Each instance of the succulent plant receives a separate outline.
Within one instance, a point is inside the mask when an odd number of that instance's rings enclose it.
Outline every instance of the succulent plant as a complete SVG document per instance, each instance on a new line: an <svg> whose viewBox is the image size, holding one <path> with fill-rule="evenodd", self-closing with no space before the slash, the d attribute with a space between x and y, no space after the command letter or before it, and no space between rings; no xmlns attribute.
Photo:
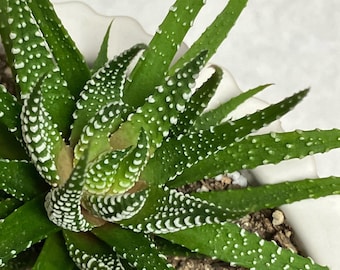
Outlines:
<svg viewBox="0 0 340 270"><path fill-rule="evenodd" d="M0 0L1 35L8 59L16 78L16 94L9 93L4 86L0 86L0 137L2 144L0 150L0 265L6 270L19 261L36 269L157 269L172 269L165 257L170 254L202 254L251 269L322 269L326 268L245 230L236 225L234 220L250 212L304 199L339 194L340 178L311 179L242 189L184 194L176 189L181 186L208 177L290 159L321 153L340 146L340 130L316 130L261 134L254 133L290 111L308 93L307 89L256 112L237 119L227 118L229 114L245 101L269 86L263 85L245 92L210 111L206 107L222 79L223 71L219 66L209 65L210 77L199 85L194 85L200 73L234 24L246 4L247 0L230 0L223 11L178 61L172 63L179 46L205 1L177 0L149 44L137 44L111 60L107 59L109 30L106 35L96 61L90 68L57 17L49 1ZM24 250L38 250L39 254L35 262L24 261L21 255ZM133 64L132 73L127 71Z"/></svg>

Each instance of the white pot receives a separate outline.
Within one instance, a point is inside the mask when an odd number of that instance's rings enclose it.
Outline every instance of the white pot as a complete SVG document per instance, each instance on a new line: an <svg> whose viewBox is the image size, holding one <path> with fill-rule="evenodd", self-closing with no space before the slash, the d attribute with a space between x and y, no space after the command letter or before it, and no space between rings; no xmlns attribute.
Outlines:
<svg viewBox="0 0 340 270"><path fill-rule="evenodd" d="M318 263L329 266L333 270L340 269L340 256L338 256L340 249L340 231L339 227L340 221L340 196L332 196L315 200L306 200L304 201L282 206L284 212L288 221L292 226L298 237L298 239L306 253L310 256ZM109 45L109 56L112 57L133 45L141 42L148 43L150 37L135 20L127 17L109 17L98 14L88 7L80 2L65 2L63 3L56 3L55 8L59 16L80 50L85 55L89 62L93 62L97 55L103 37L110 22L114 19L111 31L111 37ZM278 165L269 165L261 166L253 171L255 175L263 184L279 182L283 180L292 180L317 177L314 161L311 157L300 160L294 160L282 162ZM216 106L218 103L241 92L230 74L226 72L225 77L220 88L228 91L220 91L212 106ZM236 113L241 114L252 111L256 108L263 107L265 103L256 99L252 99ZM277 130L280 126L276 123L274 127L269 127Z"/></svg>

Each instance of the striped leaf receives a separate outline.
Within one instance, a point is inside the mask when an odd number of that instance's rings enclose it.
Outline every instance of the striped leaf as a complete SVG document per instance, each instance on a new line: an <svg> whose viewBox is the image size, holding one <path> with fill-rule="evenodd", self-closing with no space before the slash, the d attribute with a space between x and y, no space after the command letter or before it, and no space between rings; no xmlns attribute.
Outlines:
<svg viewBox="0 0 340 270"><path fill-rule="evenodd" d="M0 102L1 106L0 111L0 123L7 127L8 131L12 132L16 137L16 138L20 140L21 138L20 120L21 106L18 102L15 96L11 95L3 85L0 85Z"/></svg>
<svg viewBox="0 0 340 270"><path fill-rule="evenodd" d="M208 49L208 54L206 60L204 61L208 61L215 53L220 44L224 41L240 15L243 10L246 6L248 1L246 0L230 0L224 9L194 43L190 47L186 53L172 66L170 70L171 75L176 69L181 67L183 64L193 57L199 52L204 49ZM184 4L187 5L187 3Z"/></svg>
<svg viewBox="0 0 340 270"><path fill-rule="evenodd" d="M94 215L99 217L105 220L113 223L132 218L135 215L141 210L145 203L149 194L148 190L144 190L136 193L127 193L115 195L97 196L99 195L86 195L84 202L84 207Z"/></svg>
<svg viewBox="0 0 340 270"><path fill-rule="evenodd" d="M120 258L121 258L128 262L131 267L130 269L148 269L152 270L167 269L173 269L171 265L166 261L166 257L160 253L156 248L154 243L149 236L142 234L132 232L132 231L123 229L116 225L108 224L104 226L93 229L93 233L103 241L110 245Z"/></svg>
<svg viewBox="0 0 340 270"><path fill-rule="evenodd" d="M262 110L246 116L234 121L229 121L225 122L220 125L210 129L187 134L167 140L155 154L148 164L142 175L143 179L147 179L151 182L161 183L168 180L172 180L176 178L176 184L182 184L200 180L205 174L197 178L198 172L196 172L191 175L185 172L189 170L193 172L190 168L199 164L211 156L211 159L218 152L228 148L231 143L242 141L244 137L266 125L272 122L292 109L307 94L308 90L304 90L276 104L269 106ZM206 166L206 169L205 173L210 172ZM182 173L186 173L184 178Z"/></svg>
<svg viewBox="0 0 340 270"><path fill-rule="evenodd" d="M28 96L24 101L21 116L21 122L23 137L27 149L31 159L38 171L47 182L55 186L61 181L60 176L57 171L58 156L59 154L65 146L62 138L59 132L57 125L53 122L52 118L44 106L42 94L40 87L42 85L38 85Z"/></svg>
<svg viewBox="0 0 340 270"><path fill-rule="evenodd" d="M214 72L202 86L194 92L189 101L183 113L180 114L178 118L177 124L172 126L171 129L172 133L176 136L187 133L192 126L197 120L203 111L207 106L210 100L213 96L223 76L223 72L222 69L216 66L213 66Z"/></svg>
<svg viewBox="0 0 340 270"><path fill-rule="evenodd" d="M189 7L187 0L177 0L171 8L169 12L150 42L148 48L139 60L130 77L129 83L124 93L124 101L129 104L135 107L142 106L144 99L153 93L155 87L163 83L164 74L167 74L168 69L175 55L187 32L190 28L195 18L200 10L204 5L206 1L200 0L191 2ZM209 47L203 46L184 62L188 62L195 57L203 50L209 49Z"/></svg>
<svg viewBox="0 0 340 270"><path fill-rule="evenodd" d="M177 70L176 74L166 78L164 83L156 88L156 92L148 97L145 104L137 109L135 113L129 115L126 123L124 123L126 132L122 132L121 136L126 137L131 134L130 143L134 145L135 137L139 133L141 128L144 128L151 140L151 147L156 148L160 146L164 139L164 137L167 137L171 126L176 124L178 120L178 115L184 112L186 104L190 98L191 92L195 85L195 79L202 67L201 63L205 60L206 51L202 51L192 59L181 69ZM133 134L131 130L135 131Z"/></svg>
<svg viewBox="0 0 340 270"><path fill-rule="evenodd" d="M88 192L92 194L104 194L109 192L113 184L116 179L114 178L120 165L126 156L131 153L131 148L122 150L117 150L104 154L100 156L94 161L90 164L85 176L85 182L84 189Z"/></svg>
<svg viewBox="0 0 340 270"><path fill-rule="evenodd" d="M306 269L315 270L328 269L327 267L323 267L314 263L311 259L300 256L287 249L278 246L273 242L267 242L256 235L248 232L232 223L225 223L222 225L211 224L161 236L176 243L187 247L199 253L225 261L230 262L232 266L241 266L255 270L270 269Z"/></svg>
<svg viewBox="0 0 340 270"><path fill-rule="evenodd" d="M111 149L110 140L110 135L118 128L122 121L122 115L125 111L122 106L117 102L111 102L100 109L88 122L84 127L79 140L77 144L74 149L74 163L77 163L81 157L83 153L88 147L89 143L91 147L88 149L89 153L89 160L92 161L99 155L110 150Z"/></svg>
<svg viewBox="0 0 340 270"><path fill-rule="evenodd" d="M261 135L250 136L239 142L235 142L224 150L215 154L190 168L186 169L184 173L176 179L175 183L170 186L180 186L187 181L186 178L195 179L202 179L202 177L212 177L219 174L227 172L232 172L243 169L251 169L261 165L270 164L276 164L282 161L297 158L302 158L306 156L318 153L323 153L340 146L340 130L328 130L298 131L283 133L273 133Z"/></svg>
<svg viewBox="0 0 340 270"><path fill-rule="evenodd" d="M206 112L196 119L192 129L196 131L201 130L205 130L215 126L221 124L224 119L233 111L240 105L248 99L252 97L269 86L270 86L268 83L267 85L263 85L247 91L233 98L232 98L215 109Z"/></svg>
<svg viewBox="0 0 340 270"><path fill-rule="evenodd" d="M42 270L46 269L53 270L61 270L59 269L68 270L76 270L78 269L71 259L68 254L63 236L60 232L50 235L45 241L42 249L32 269L33 270Z"/></svg>
<svg viewBox="0 0 340 270"><path fill-rule="evenodd" d="M45 205L46 211L50 220L58 226L65 229L77 232L82 231L87 231L92 229L93 225L86 220L82 212L81 205L81 201L83 192L83 188L85 181L85 176L87 164L87 152L85 152L82 158L78 163L67 182L63 186L55 188L52 188L46 196L45 201Z"/></svg>
<svg viewBox="0 0 340 270"><path fill-rule="evenodd" d="M247 214L267 208L272 208L309 198L317 198L330 195L340 194L340 177L326 177L328 178L312 179L307 179L298 181L286 182L271 185L267 185L254 187L250 187L243 189L209 192L195 193L191 195L214 203L222 207L231 209L230 213L232 213L231 218L236 218L241 217Z"/></svg>
<svg viewBox="0 0 340 270"><path fill-rule="evenodd" d="M227 210L218 207L211 203L177 191L172 189L164 188L159 187L152 189L142 209L134 216L131 219L120 222L125 226L135 231L142 231L146 233L164 234L199 226L206 224L219 223L227 220Z"/></svg>
<svg viewBox="0 0 340 270"><path fill-rule="evenodd" d="M75 145L79 138L83 128L91 118L95 116L98 111L104 106L109 103L117 103L117 108L113 112L121 109L122 101L122 93L125 83L127 69L132 60L137 54L146 47L142 44L137 44L114 59L108 62L101 68L94 73L91 78L84 87L76 104L76 109L73 114L74 122L72 128L72 132L70 140L72 145Z"/></svg>
<svg viewBox="0 0 340 270"><path fill-rule="evenodd" d="M56 63L56 59L62 58L67 55L62 56L54 55L53 51L45 37L37 19L36 18L27 1L23 0L15 1L3 0L0 10L3 19L3 27L1 34L7 49L7 55L12 55L13 67L15 71L17 82L20 86L23 99L30 94L39 82L41 78L47 74L43 89L45 97L44 104L46 109L54 119L60 130L65 134L67 134L71 118L70 118L73 107L73 99L67 87L67 83L61 75L63 72ZM58 44L65 44L56 39ZM61 107L65 108L62 110L58 109ZM21 35L24 30L25 34Z"/></svg>
<svg viewBox="0 0 340 270"><path fill-rule="evenodd" d="M7 217L0 224L0 267L4 266L7 261L15 257L19 253L31 247L31 245L45 239L50 234L56 232L60 229L52 223L51 223L47 217L46 212L43 206L43 195L27 202Z"/></svg>
<svg viewBox="0 0 340 270"><path fill-rule="evenodd" d="M63 232L69 254L72 259L79 269L88 270L96 269L101 270L122 269L120 270L130 269L132 268L125 268L120 259L113 251L111 247L104 242L97 238L91 233L77 233L65 230Z"/></svg>
<svg viewBox="0 0 340 270"><path fill-rule="evenodd" d="M35 18L40 18L37 21L45 39L52 54L55 64L60 70L61 77L67 82L67 88L74 97L78 97L81 90L86 81L90 78L90 72L86 62L65 28L63 26L60 20L57 16L55 12L52 4L49 0L31 1L26 0Z"/></svg>
<svg viewBox="0 0 340 270"><path fill-rule="evenodd" d="M5 191L8 194L19 200L24 201L30 200L48 190L48 185L43 182L43 180L38 173L33 165L27 161L9 160L0 160L0 189Z"/></svg>

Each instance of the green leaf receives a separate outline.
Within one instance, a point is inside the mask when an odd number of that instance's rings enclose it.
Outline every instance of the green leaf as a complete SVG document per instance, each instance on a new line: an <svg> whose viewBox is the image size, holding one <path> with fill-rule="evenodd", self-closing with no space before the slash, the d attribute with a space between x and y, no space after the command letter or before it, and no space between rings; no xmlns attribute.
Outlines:
<svg viewBox="0 0 340 270"><path fill-rule="evenodd" d="M15 71L17 82L19 84L23 98L31 92L39 82L41 78L47 74L46 79L42 87L45 96L44 105L61 131L67 136L74 104L73 98L68 88L69 86L63 77L65 74L58 64L63 63L69 65L71 60L75 60L77 53L73 49L74 55L72 56L66 53L67 48L74 46L60 41L60 37L55 38L52 33L62 32L62 27L59 27L57 21L57 29L46 31L54 23L45 21L44 14L38 14L36 18L34 12L39 12L39 8L34 7L33 12L27 1L23 0L17 1L9 1L3 0L0 11L2 16L3 27L1 33L2 38L5 44L6 52ZM75 71L69 72L67 76L77 77L78 69L82 70L78 64L77 66L65 68L67 70L75 68ZM51 4L41 0L39 5L46 7ZM53 10L43 12L48 16L52 16ZM31 6L35 6L35 1L30 1ZM55 44L50 47L49 41ZM82 72L81 79L85 79ZM47 32L48 39L43 31ZM43 21L43 26L38 24ZM59 51L55 56L54 51ZM74 81L69 78L69 82ZM62 106L63 110L59 110Z"/></svg>
<svg viewBox="0 0 340 270"><path fill-rule="evenodd" d="M217 207L213 204L189 195L190 194L184 194L173 189L163 188L159 187L157 188L152 188L143 206L143 208L130 219L121 221L122 224L130 229L147 233L164 234L197 226L201 226L205 224L220 223L227 220L227 210Z"/></svg>
<svg viewBox="0 0 340 270"><path fill-rule="evenodd" d="M83 206L92 214L101 218L102 219L113 223L132 218L135 215L141 210L145 203L149 194L149 190L144 190L139 192L133 193L126 193L114 195L108 195L104 196L96 195L91 195L85 194L83 202Z"/></svg>
<svg viewBox="0 0 340 270"><path fill-rule="evenodd" d="M213 66L215 72L209 77L207 81L203 83L201 87L194 92L189 101L183 113L178 116L177 124L172 126L171 129L175 136L177 135L188 133L188 131L194 123L199 116L207 106L210 100L213 96L223 76L223 72L222 69L216 66Z"/></svg>
<svg viewBox="0 0 340 270"><path fill-rule="evenodd" d="M93 74L90 80L85 85L83 90L80 94L80 97L76 104L76 109L73 115L74 121L70 140L72 146L75 145L79 138L83 128L92 117L94 117L101 108L109 103L117 102L117 108L112 113L116 115L124 107L122 101L122 93L125 83L127 69L132 60L137 54L146 47L142 44L138 44L123 52L123 53L107 63Z"/></svg>
<svg viewBox="0 0 340 270"><path fill-rule="evenodd" d="M115 131L116 131L123 120L121 114L125 114L123 109L121 111L117 108L122 108L122 106L117 102L111 102L100 109L88 122L84 127L79 140L77 144L74 149L74 163L77 163L80 158L85 150L90 144L91 148L88 149L89 153L89 161L94 160L97 156L110 150L111 150L110 139L110 135Z"/></svg>
<svg viewBox="0 0 340 270"><path fill-rule="evenodd" d="M45 209L50 220L61 228L77 232L82 231L87 231L93 228L94 225L87 221L83 214L81 206L81 201L83 193L83 188L85 181L85 175L87 167L88 155L87 151L86 151L74 169L70 177L64 185L56 188L52 188L45 198Z"/></svg>
<svg viewBox="0 0 340 270"><path fill-rule="evenodd" d="M21 138L20 120L21 106L18 102L15 96L14 96L8 92L6 88L2 85L0 85L0 102L1 106L0 111L0 123L7 127L8 131L12 132L16 137L16 138L20 140Z"/></svg>
<svg viewBox="0 0 340 270"><path fill-rule="evenodd" d="M14 198L8 198L4 199L0 199L0 220L5 218L6 217L16 209L23 204L22 203L22 202Z"/></svg>
<svg viewBox="0 0 340 270"><path fill-rule="evenodd" d="M123 229L116 225L107 224L103 226L95 229L94 228L93 233L112 247L118 255L124 259L132 265L137 269L173 269L171 265L166 261L166 257L160 253L155 247L155 245L151 239L146 235L138 233Z"/></svg>
<svg viewBox="0 0 340 270"><path fill-rule="evenodd" d="M108 60L108 52L110 32L113 21L111 21L111 23L109 25L103 40L97 57L94 63L93 64L91 71L91 73L94 73L102 67L104 66L104 65Z"/></svg>
<svg viewBox="0 0 340 270"><path fill-rule="evenodd" d="M89 164L88 169L85 176L85 182L84 189L88 192L92 194L104 194L110 191L111 187L115 180L115 176L119 167L122 162L127 156L131 152L131 148L120 150L115 150L101 155L95 160ZM116 180L119 181L119 179Z"/></svg>
<svg viewBox="0 0 340 270"><path fill-rule="evenodd" d="M271 269L309 269L314 270L327 269L329 268L316 265L311 259L302 257L294 253L290 250L279 247L275 243L266 241L260 238L256 235L248 232L234 224L230 223L226 223L222 225L215 224L198 227L161 236L195 251L230 263L234 266L242 266L256 270Z"/></svg>
<svg viewBox="0 0 340 270"><path fill-rule="evenodd" d="M37 260L32 270L61 270L59 269L68 270L74 270L78 269L73 262L69 256L64 242L64 239L61 233L54 233L49 236L46 240Z"/></svg>
<svg viewBox="0 0 340 270"><path fill-rule="evenodd" d="M40 77L44 74L49 72L55 68L53 61L53 56L42 33L37 21L27 3L25 0L15 1L3 0L2 3L0 12L4 19L2 21L4 24L4 30L2 30L2 39L6 45L6 55L13 55L13 67L16 71L17 77L22 93L26 94L31 92L31 91L38 82Z"/></svg>
<svg viewBox="0 0 340 270"><path fill-rule="evenodd" d="M82 86L89 77L89 71L83 58L58 18L55 13L52 4L46 0L38 1L40 2L20 0L21 1L3 1L1 12L4 17L5 29L3 32L2 37L5 42L8 56L11 52L15 55L14 60L14 66L21 82L21 88L24 93L28 93L30 88L34 87L37 81L43 74L52 71L56 66L61 71L62 78L66 80L69 88L73 95L77 96ZM24 85L27 79L27 86ZM40 75L36 76L37 71Z"/></svg>
<svg viewBox="0 0 340 270"><path fill-rule="evenodd" d="M53 121L51 116L44 106L42 92L39 84L28 96L24 101L21 117L22 125L23 139L31 159L38 171L49 184L56 185L62 180L57 170L59 165L58 158L61 151L66 147L60 134L57 126Z"/></svg>
<svg viewBox="0 0 340 270"><path fill-rule="evenodd" d="M187 52L171 67L170 74L171 74L178 68L179 68L186 62L193 57L199 52L203 50L208 50L208 54L205 60L208 61L215 53L220 44L226 39L228 34L240 15L242 11L245 7L248 1L246 0L230 0L227 5L224 9L216 18L201 36L192 44Z"/></svg>
<svg viewBox="0 0 340 270"><path fill-rule="evenodd" d="M185 107L191 96L191 91L195 84L195 79L202 67L201 63L203 62L207 51L202 51L182 67L176 71L175 75L165 78L165 81L160 86L156 87L156 91L146 99L146 103L142 107L137 108L136 112L128 116L128 120L124 124L124 131L118 136L126 138L130 135L130 144L134 144L136 137L140 132L140 128L144 128L150 139L152 149L157 148L162 144L164 138L168 136L171 126L177 123L179 114L183 113Z"/></svg>
<svg viewBox="0 0 340 270"><path fill-rule="evenodd" d="M124 101L129 104L136 107L141 106L144 99L148 96L153 93L155 87L161 84L166 73L177 51L179 46L182 42L184 37L191 26L193 21L206 1L200 0L193 1L189 4L187 0L177 0L172 7L151 41L147 49L135 67L130 77L131 81L126 89L124 93ZM185 62L189 61L202 51L208 48L200 48L202 49L195 52L192 56L187 58Z"/></svg>
<svg viewBox="0 0 340 270"><path fill-rule="evenodd" d="M133 187L138 180L141 172L149 158L150 144L144 130L142 130L141 134L136 146L131 147L121 150L108 151L89 164L88 170L85 176L85 184L84 188L91 193L98 194L115 194L124 192ZM92 145L88 147L91 149Z"/></svg>
<svg viewBox="0 0 340 270"><path fill-rule="evenodd" d="M39 1L27 1L27 2L39 24L39 26L47 42L57 66L59 67L62 78L67 82L67 86L73 96L77 98L85 82L90 78L90 72L84 58L78 49L75 43L70 36L55 13L52 3L47 0L41 0Z"/></svg>
<svg viewBox="0 0 340 270"><path fill-rule="evenodd" d="M222 173L231 172L243 169L251 169L261 165L270 164L276 164L282 161L297 158L302 158L309 155L326 152L332 149L340 147L340 130L332 130L297 131L284 133L274 133L250 136L239 142L235 142L222 151L218 152L188 169L181 175L176 180L171 186L179 186L186 182L186 178L195 179L202 179L202 177L212 177Z"/></svg>
<svg viewBox="0 0 340 270"><path fill-rule="evenodd" d="M43 206L44 200L43 195L26 203L11 214L0 224L0 265L4 264L9 260L14 257L20 252L25 250L33 244L45 239L48 235L59 230L59 228L49 221Z"/></svg>
<svg viewBox="0 0 340 270"><path fill-rule="evenodd" d="M8 131L6 126L1 123L0 124L0 158L5 159L28 159L27 153L26 152L22 145L11 132Z"/></svg>
<svg viewBox="0 0 340 270"><path fill-rule="evenodd" d="M263 85L247 91L233 98L216 108L206 112L201 115L196 120L194 124L192 129L196 131L208 129L217 125L221 124L224 119L234 110L245 101L266 88L271 85L267 84L267 85Z"/></svg>
<svg viewBox="0 0 340 270"><path fill-rule="evenodd" d="M171 186L180 186L201 179L208 174L210 170L215 173L213 165L215 161L212 161L217 153L228 148L231 143L242 141L244 137L266 125L272 122L289 111L307 94L308 90L304 90L276 104L269 106L262 110L246 116L234 121L227 121L216 127L183 135L176 138L172 138L163 143L162 147L156 151L154 156L147 165L142 175L143 179L147 179L151 183L164 183L168 180L177 179L169 184ZM200 164L212 164L211 168L205 165L205 170L199 170ZM220 172L211 176L222 173Z"/></svg>
<svg viewBox="0 0 340 270"><path fill-rule="evenodd" d="M64 236L69 253L72 259L79 269L88 270L96 269L100 270L115 269L120 269L124 270L133 268L125 268L122 263L123 260L119 257L115 253L110 246L96 237L91 233L77 233L69 231L64 231Z"/></svg>
<svg viewBox="0 0 340 270"><path fill-rule="evenodd" d="M249 213L261 210L267 208L272 208L304 199L315 198L331 195L340 194L340 177L326 177L328 178L312 179L308 179L291 182L285 182L276 184L253 187L249 187L244 189L240 189L221 191L198 193L190 194L201 199L206 200L224 208L229 209L231 214L230 218L236 218L241 217Z"/></svg>
<svg viewBox="0 0 340 270"><path fill-rule="evenodd" d="M32 199L37 196L47 191L48 187L40 176L36 170L34 166L26 161L8 160L0 160L0 189L11 195L17 199L26 201Z"/></svg>

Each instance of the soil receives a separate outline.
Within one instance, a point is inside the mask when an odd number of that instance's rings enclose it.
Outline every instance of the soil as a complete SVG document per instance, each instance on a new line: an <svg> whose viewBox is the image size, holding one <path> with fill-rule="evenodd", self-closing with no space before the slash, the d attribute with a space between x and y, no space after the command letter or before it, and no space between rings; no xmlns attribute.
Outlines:
<svg viewBox="0 0 340 270"><path fill-rule="evenodd" d="M278 243L280 246L291 249L297 252L299 251L294 241L294 234L290 226L285 222L284 215L279 209L266 209L259 212L250 214L236 221L243 228L249 231L258 233L263 238L267 240L272 240ZM193 269L198 270L244 270L247 268L238 267L234 267L224 262L207 258L193 259L195 258L170 257L169 261L173 264L176 269L183 270L189 270ZM223 176L216 179L211 179L198 181L197 183L180 188L179 190L188 193L199 190L203 191L218 190L223 190L233 188L240 188L239 184L235 184L233 177ZM0 83L4 85L10 93L15 93L15 83L11 71L6 62L6 58L2 46L0 46Z"/></svg>

